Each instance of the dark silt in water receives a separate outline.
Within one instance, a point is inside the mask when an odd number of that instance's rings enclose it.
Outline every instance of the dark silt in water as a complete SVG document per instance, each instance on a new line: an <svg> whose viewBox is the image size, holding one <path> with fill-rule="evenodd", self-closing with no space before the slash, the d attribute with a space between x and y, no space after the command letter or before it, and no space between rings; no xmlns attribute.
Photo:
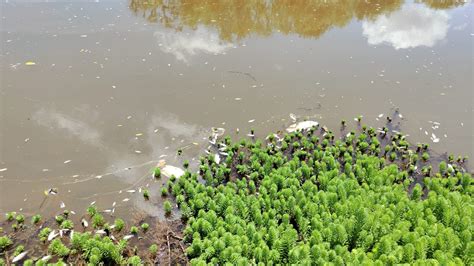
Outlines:
<svg viewBox="0 0 474 266"><path fill-rule="evenodd" d="M308 118L337 131L343 118L352 126L354 116L362 115L365 125L383 127L387 116L396 116L397 127L406 134L411 142L428 142L435 153L451 153L473 157L473 3L456 1L255 1L131 1L5 1L1 2L0 105L0 212L15 211L48 214L58 213L62 201L67 209L81 213L93 201L102 210L113 210L119 216L127 216L134 208L162 217L160 188L167 179L153 180L150 171L162 158L170 165L181 166L186 159L195 165L207 146L211 127L221 127L234 137L244 137L253 128L259 138L291 125L290 113L300 120ZM152 200L144 201L138 190L148 186ZM58 195L45 198L43 191L52 187L58 188ZM183 155L177 156L177 149L183 149Z"/></svg>

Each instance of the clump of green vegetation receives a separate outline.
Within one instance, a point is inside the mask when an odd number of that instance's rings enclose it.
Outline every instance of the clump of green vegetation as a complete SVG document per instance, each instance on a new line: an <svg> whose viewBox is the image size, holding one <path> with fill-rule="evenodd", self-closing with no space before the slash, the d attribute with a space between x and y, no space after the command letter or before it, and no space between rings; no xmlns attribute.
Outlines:
<svg viewBox="0 0 474 266"><path fill-rule="evenodd" d="M149 200L150 194L149 196L149 191L146 189L144 189L143 192L143 196L145 200Z"/></svg>
<svg viewBox="0 0 474 266"><path fill-rule="evenodd" d="M157 166L154 170L154 177L156 178L160 178L161 176L161 169L158 167Z"/></svg>
<svg viewBox="0 0 474 266"><path fill-rule="evenodd" d="M87 209L87 213L88 213L90 217L92 217L98 213L97 207L94 205L90 205Z"/></svg>
<svg viewBox="0 0 474 266"><path fill-rule="evenodd" d="M65 216L61 215L56 215L55 218L55 220L59 225L66 220Z"/></svg>
<svg viewBox="0 0 474 266"><path fill-rule="evenodd" d="M166 197L168 195L168 191L167 187L162 187L161 190L161 195L162 197Z"/></svg>
<svg viewBox="0 0 474 266"><path fill-rule="evenodd" d="M172 211L172 207L171 203L167 200L163 203L163 207L166 215L170 215Z"/></svg>
<svg viewBox="0 0 474 266"><path fill-rule="evenodd" d="M7 236L4 236L0 237L0 251L4 251L7 248L13 244L13 241Z"/></svg>
<svg viewBox="0 0 474 266"><path fill-rule="evenodd" d="M142 222L141 227L144 232L148 231L149 227L149 224L147 223L143 223Z"/></svg>
<svg viewBox="0 0 474 266"><path fill-rule="evenodd" d="M48 227L46 227L42 229L38 235L39 238L41 242L45 243L47 239L52 230Z"/></svg>
<svg viewBox="0 0 474 266"><path fill-rule="evenodd" d="M56 255L60 257L65 257L70 254L70 249L65 246L61 241L60 239L54 239L51 243L48 248L48 251L52 254Z"/></svg>
<svg viewBox="0 0 474 266"><path fill-rule="evenodd" d="M134 256L130 257L127 261L127 265L133 266L137 266L142 265L142 262L139 256Z"/></svg>
<svg viewBox="0 0 474 266"><path fill-rule="evenodd" d="M116 220L115 218L114 225L115 227L114 228L117 232L121 232L125 226L125 222L122 219L118 218Z"/></svg>
<svg viewBox="0 0 474 266"><path fill-rule="evenodd" d="M149 248L148 250L151 256L152 255L153 257L157 255L158 251L158 246L156 244L152 244Z"/></svg>
<svg viewBox="0 0 474 266"><path fill-rule="evenodd" d="M97 213L92 216L92 225L94 228L98 228L102 227L105 223L105 219L104 218L101 214Z"/></svg>
<svg viewBox="0 0 474 266"><path fill-rule="evenodd" d="M16 222L19 224L23 224L25 220L25 219L24 215L20 214L18 214L15 218Z"/></svg>
<svg viewBox="0 0 474 266"><path fill-rule="evenodd" d="M245 140L233 144L227 138L221 142L230 156L218 165L210 155L200 159L199 174L187 171L177 180L172 189L186 224L185 239L190 245L185 251L192 265L211 264L261 264L322 265L332 263L338 265L350 264L361 265L427 264L431 263L450 264L471 264L473 243L471 225L474 220L472 177L457 167L445 177L431 176L431 166L423 165L425 177L422 182L414 183L417 178L416 162L411 155L415 153L401 134L388 135L389 130L384 130L383 134L377 134L374 129L364 126L358 136L354 131L337 141L328 131L324 136L316 136L319 131L296 132L284 135L281 146L268 142ZM424 143L420 148L424 162L429 162L428 146ZM164 208L167 213L171 213L171 202L165 201Z"/></svg>
<svg viewBox="0 0 474 266"><path fill-rule="evenodd" d="M41 215L37 214L38 215L34 215L31 219L31 223L34 225L38 224L41 220Z"/></svg>
<svg viewBox="0 0 474 266"><path fill-rule="evenodd" d="M422 160L424 161L428 161L430 158L429 154L426 152L425 151L422 155Z"/></svg>
<svg viewBox="0 0 474 266"><path fill-rule="evenodd" d="M138 234L138 228L136 226L132 226L130 229L130 233L135 235Z"/></svg>
<svg viewBox="0 0 474 266"><path fill-rule="evenodd" d="M74 228L74 223L70 220L65 220L61 223L60 228L63 229L68 229L70 230Z"/></svg>
<svg viewBox="0 0 474 266"><path fill-rule="evenodd" d="M24 251L25 251L25 247L22 245L18 245L15 249L13 255L13 257L16 257L17 256Z"/></svg>
<svg viewBox="0 0 474 266"><path fill-rule="evenodd" d="M16 216L16 212L10 212L6 213L6 220L11 222L12 221L14 220Z"/></svg>
<svg viewBox="0 0 474 266"><path fill-rule="evenodd" d="M106 265L119 264L124 264L124 259L122 253L127 244L127 240L120 240L116 245L108 236L102 237L97 235L93 236L88 232L84 233L78 233L74 234L72 241L72 248L81 251L84 255L86 261L93 265L102 264Z"/></svg>

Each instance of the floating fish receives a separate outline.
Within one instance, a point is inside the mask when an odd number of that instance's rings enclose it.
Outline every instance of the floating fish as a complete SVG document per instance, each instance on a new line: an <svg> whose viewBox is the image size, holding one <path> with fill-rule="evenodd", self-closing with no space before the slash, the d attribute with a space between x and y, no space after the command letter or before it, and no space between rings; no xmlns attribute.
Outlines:
<svg viewBox="0 0 474 266"><path fill-rule="evenodd" d="M73 160L68 160L64 161L64 164L67 164L71 162Z"/></svg>
<svg viewBox="0 0 474 266"><path fill-rule="evenodd" d="M127 235L123 237L124 240L128 240L134 237L134 235Z"/></svg>
<svg viewBox="0 0 474 266"><path fill-rule="evenodd" d="M12 259L12 263L15 263L21 260L27 255L28 251L25 251L16 256Z"/></svg>
<svg viewBox="0 0 474 266"><path fill-rule="evenodd" d="M51 259L53 257L51 255L47 255L43 257L42 256L41 261L45 262Z"/></svg>
<svg viewBox="0 0 474 266"><path fill-rule="evenodd" d="M168 177L174 176L177 178L182 177L180 176L184 175L184 171L180 168L174 166L168 165L167 165L163 167L161 171L162 173L163 174Z"/></svg>
<svg viewBox="0 0 474 266"><path fill-rule="evenodd" d="M131 199L128 198L126 198L121 201L126 202L127 202Z"/></svg>
<svg viewBox="0 0 474 266"><path fill-rule="evenodd" d="M248 123L252 123L256 120L254 119L252 119L248 121Z"/></svg>
<svg viewBox="0 0 474 266"><path fill-rule="evenodd" d="M60 234L55 232L57 231L55 230L53 230L48 236L48 241L51 241L52 240Z"/></svg>
<svg viewBox="0 0 474 266"><path fill-rule="evenodd" d="M318 122L314 121L305 121L297 123L291 125L286 129L288 133L305 130L309 129L313 127L317 127L319 124Z"/></svg>
<svg viewBox="0 0 474 266"><path fill-rule="evenodd" d="M296 122L297 118L295 117L297 116L292 113L289 114L290 118L294 121L292 122Z"/></svg>
<svg viewBox="0 0 474 266"><path fill-rule="evenodd" d="M65 203L63 202L60 203L60 208L62 209L66 207Z"/></svg>
<svg viewBox="0 0 474 266"><path fill-rule="evenodd" d="M2 168L1 170L0 168L0 172L3 172L7 170L9 168Z"/></svg>
<svg viewBox="0 0 474 266"><path fill-rule="evenodd" d="M129 190L125 191L127 192L130 193L134 193L137 191L133 189Z"/></svg>
<svg viewBox="0 0 474 266"><path fill-rule="evenodd" d="M216 163L217 164L221 163L220 162L220 156L217 154L214 155L214 160Z"/></svg>
<svg viewBox="0 0 474 266"><path fill-rule="evenodd" d="M94 233L101 235L107 234L105 233L107 232L101 229L99 230L98 230Z"/></svg>

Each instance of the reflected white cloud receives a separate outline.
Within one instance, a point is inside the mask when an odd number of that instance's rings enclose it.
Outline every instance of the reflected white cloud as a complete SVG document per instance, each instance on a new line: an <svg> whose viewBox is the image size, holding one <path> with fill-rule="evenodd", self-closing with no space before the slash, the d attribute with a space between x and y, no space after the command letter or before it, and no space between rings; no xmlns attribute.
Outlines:
<svg viewBox="0 0 474 266"><path fill-rule="evenodd" d="M408 4L403 6L400 10L394 12L387 15L382 15L373 21L366 21L362 23L363 33L368 39L368 44L375 45L386 43L390 44L396 49L400 49L411 48L421 46L426 46L431 47L441 40L445 38L449 27L449 15L446 11L440 10L434 10L420 4Z"/></svg>
<svg viewBox="0 0 474 266"><path fill-rule="evenodd" d="M40 125L48 128L52 130L63 130L69 135L77 138L84 142L98 147L102 147L101 140L100 142L101 135L98 131L90 126L84 122L76 119L67 115L60 113L53 109L48 109L42 108L33 114L33 119Z"/></svg>
<svg viewBox="0 0 474 266"><path fill-rule="evenodd" d="M209 31L209 30L199 26L195 31L188 33L169 30L158 31L154 33L155 38L156 38L161 50L166 53L169 53L175 56L177 60L189 63L191 57L200 53L215 54L222 54L233 46L231 45L233 44L221 42L217 33Z"/></svg>

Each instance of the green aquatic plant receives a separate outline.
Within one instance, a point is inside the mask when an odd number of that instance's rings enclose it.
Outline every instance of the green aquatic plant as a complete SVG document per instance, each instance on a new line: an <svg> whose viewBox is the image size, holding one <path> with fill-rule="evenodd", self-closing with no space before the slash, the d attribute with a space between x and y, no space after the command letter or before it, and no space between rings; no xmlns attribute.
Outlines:
<svg viewBox="0 0 474 266"><path fill-rule="evenodd" d="M152 244L148 249L148 250L151 256L152 255L154 258L157 255L158 251L158 246L156 244Z"/></svg>
<svg viewBox="0 0 474 266"><path fill-rule="evenodd" d="M5 250L6 249L10 246L13 245L13 241L7 236L3 236L1 237L0 238L0 252Z"/></svg>
<svg viewBox="0 0 474 266"><path fill-rule="evenodd" d="M19 255L21 253L25 251L25 247L22 245L18 245L15 249L13 255L13 257L15 257Z"/></svg>
<svg viewBox="0 0 474 266"><path fill-rule="evenodd" d="M148 231L149 227L149 224L147 223L143 223L141 224L141 228L144 232Z"/></svg>
<svg viewBox="0 0 474 266"><path fill-rule="evenodd" d="M183 164L183 167L186 169L190 168L189 167L189 161L187 160L185 160Z"/></svg>
<svg viewBox="0 0 474 266"><path fill-rule="evenodd" d="M41 220L41 215L37 214L33 216L32 215L31 222L34 226L35 225L38 224Z"/></svg>
<svg viewBox="0 0 474 266"><path fill-rule="evenodd" d="M51 233L52 229L48 228L50 227L46 227L42 229L41 228L40 234L39 232L38 236L41 242L46 242L46 240L47 240L50 233Z"/></svg>
<svg viewBox="0 0 474 266"><path fill-rule="evenodd" d="M156 167L153 172L154 177L156 178L160 178L161 176L161 169L158 167Z"/></svg>
<svg viewBox="0 0 474 266"><path fill-rule="evenodd" d="M74 223L70 220L65 220L61 223L60 228L63 229L68 229L70 230L74 228Z"/></svg>
<svg viewBox="0 0 474 266"><path fill-rule="evenodd" d="M146 189L144 189L143 192L143 196L145 200L149 200L150 194L149 196L149 191Z"/></svg>
<svg viewBox="0 0 474 266"><path fill-rule="evenodd" d="M125 226L125 222L121 218L117 218L116 220L115 218L114 225L114 230L118 232L121 232Z"/></svg>
<svg viewBox="0 0 474 266"><path fill-rule="evenodd" d="M138 228L136 226L132 226L130 229L130 233L135 235L138 234Z"/></svg>
<svg viewBox="0 0 474 266"><path fill-rule="evenodd" d="M426 162L427 161L430 159L430 155L426 152L425 151L422 155L422 160Z"/></svg>
<svg viewBox="0 0 474 266"><path fill-rule="evenodd" d="M14 220L16 216L16 212L10 212L6 213L6 220L8 221L12 221Z"/></svg>
<svg viewBox="0 0 474 266"><path fill-rule="evenodd" d="M170 215L172 210L172 206L170 202L171 201L166 200L165 202L164 200L163 207L166 215Z"/></svg>
<svg viewBox="0 0 474 266"><path fill-rule="evenodd" d="M65 257L69 255L70 251L70 249L65 246L61 241L60 239L54 239L48 247L48 251L52 254L56 255L60 257Z"/></svg>
<svg viewBox="0 0 474 266"><path fill-rule="evenodd" d="M102 227L105 223L105 219L104 218L101 214L97 213L92 216L92 225L94 228L98 228Z"/></svg>
<svg viewBox="0 0 474 266"><path fill-rule="evenodd" d="M366 265L423 264L434 263L469 264L471 244L470 225L474 219L472 205L473 181L470 175L461 171L449 173L444 177L431 176L432 168L427 157L421 168L425 178L420 180L416 171L417 158L402 134L392 134L386 128L384 136L376 134L374 128L364 127L359 135L353 132L336 141L327 129L324 136L316 135L318 131L295 132L284 135L280 150L272 144L269 137L266 143L242 140L235 144L225 140L226 147L231 147L233 157L225 160L225 164L216 164L210 155L200 160L199 175L188 171L172 187L185 224L184 238L189 244L186 253L192 265L209 264L218 265L243 263L269 265L323 265L333 263L339 265ZM428 148L424 143L420 148L420 152L427 153ZM444 245L448 237L453 244ZM283 143L291 143L284 149Z"/></svg>
<svg viewBox="0 0 474 266"><path fill-rule="evenodd" d="M129 258L128 257L127 264L127 265L134 266L136 266L143 265L140 257L138 256L133 256Z"/></svg>
<svg viewBox="0 0 474 266"><path fill-rule="evenodd" d="M168 194L168 189L166 187L162 187L161 190L161 195L162 197L166 197Z"/></svg>
<svg viewBox="0 0 474 266"><path fill-rule="evenodd" d="M125 262L122 254L127 244L127 240L120 240L115 244L113 240L106 236L102 237L98 235L93 236L88 232L83 233L78 233L74 234L72 241L72 248L81 252L86 261L87 262L92 265L121 265Z"/></svg>
<svg viewBox="0 0 474 266"><path fill-rule="evenodd" d="M20 214L18 214L15 218L16 222L19 224L23 224L25 220L25 219L24 215Z"/></svg>
<svg viewBox="0 0 474 266"><path fill-rule="evenodd" d="M87 213L88 213L90 217L92 217L96 214L98 213L97 207L93 204L91 205L87 208Z"/></svg>
<svg viewBox="0 0 474 266"><path fill-rule="evenodd" d="M65 222L66 218L62 215L56 215L55 218L55 220L59 226L64 220Z"/></svg>

